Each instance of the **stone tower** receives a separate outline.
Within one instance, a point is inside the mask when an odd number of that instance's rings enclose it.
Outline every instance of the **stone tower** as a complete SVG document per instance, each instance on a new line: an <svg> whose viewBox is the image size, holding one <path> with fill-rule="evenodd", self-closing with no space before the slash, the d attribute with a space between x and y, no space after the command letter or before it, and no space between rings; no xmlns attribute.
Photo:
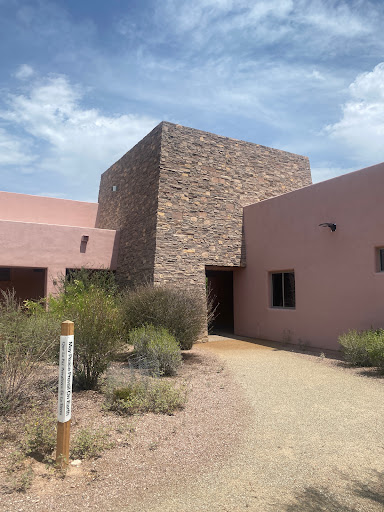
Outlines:
<svg viewBox="0 0 384 512"><path fill-rule="evenodd" d="M98 228L120 229L120 241L117 276L122 283L133 284L142 282L173 283L188 286L197 286L204 292L206 269L238 268L246 264L242 236L242 210L244 206L312 184L308 158L290 153L181 126L166 122L162 122L102 175L99 196Z"/></svg>

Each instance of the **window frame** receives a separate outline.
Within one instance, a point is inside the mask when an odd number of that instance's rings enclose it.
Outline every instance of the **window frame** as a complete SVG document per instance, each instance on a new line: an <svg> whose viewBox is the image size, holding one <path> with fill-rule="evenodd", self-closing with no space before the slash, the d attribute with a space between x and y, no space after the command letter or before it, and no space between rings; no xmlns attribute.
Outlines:
<svg viewBox="0 0 384 512"><path fill-rule="evenodd" d="M377 272L380 273L384 273L384 247L381 246L376 248L376 256Z"/></svg>
<svg viewBox="0 0 384 512"><path fill-rule="evenodd" d="M9 267L0 267L0 282L11 282L12 279L11 274L11 268ZM7 277L7 279L2 276L1 273L1 272L5 273L3 275Z"/></svg>
<svg viewBox="0 0 384 512"><path fill-rule="evenodd" d="M296 291L295 272L292 268L291 270L271 271L269 272L270 276L270 307L273 309L296 310ZM285 302L284 275L287 274L293 274L294 292L294 306L285 306ZM273 276L281 274L282 291L281 289L282 300L283 306L274 306L274 291Z"/></svg>

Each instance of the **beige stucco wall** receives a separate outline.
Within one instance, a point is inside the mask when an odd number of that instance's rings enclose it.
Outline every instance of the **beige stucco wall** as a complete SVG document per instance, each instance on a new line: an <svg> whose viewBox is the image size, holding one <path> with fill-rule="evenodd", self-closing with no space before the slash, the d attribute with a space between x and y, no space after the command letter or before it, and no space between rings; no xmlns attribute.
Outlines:
<svg viewBox="0 0 384 512"><path fill-rule="evenodd" d="M384 247L384 163L301 189L279 197L248 206L244 210L244 224L247 260L247 267L236 272L234 278L235 316L235 333L243 335L326 348L339 348L337 336L351 329L366 329L372 327L384 327L384 272L377 272L376 252L378 247ZM292 310L271 308L270 271L293 270L295 274L296 294L296 308ZM336 232L318 225L323 222L333 222L337 224Z"/></svg>

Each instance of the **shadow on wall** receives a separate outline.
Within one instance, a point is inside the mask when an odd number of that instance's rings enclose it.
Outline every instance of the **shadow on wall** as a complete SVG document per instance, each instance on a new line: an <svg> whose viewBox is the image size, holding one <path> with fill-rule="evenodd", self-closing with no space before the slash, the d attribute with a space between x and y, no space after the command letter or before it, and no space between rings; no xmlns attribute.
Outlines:
<svg viewBox="0 0 384 512"><path fill-rule="evenodd" d="M241 244L240 264L240 267L245 267L246 265L246 244L245 240L244 221L244 212L243 214L242 225Z"/></svg>
<svg viewBox="0 0 384 512"><path fill-rule="evenodd" d="M384 473L373 471L374 476L371 482L365 483L355 480L350 482L350 491L347 495L344 492L342 496L335 495L326 489L322 488L307 487L296 497L295 502L290 504L285 508L285 512L295 512L299 511L308 512L357 512L363 510L375 510L380 511L384 509ZM351 501L356 502L356 505L350 505Z"/></svg>

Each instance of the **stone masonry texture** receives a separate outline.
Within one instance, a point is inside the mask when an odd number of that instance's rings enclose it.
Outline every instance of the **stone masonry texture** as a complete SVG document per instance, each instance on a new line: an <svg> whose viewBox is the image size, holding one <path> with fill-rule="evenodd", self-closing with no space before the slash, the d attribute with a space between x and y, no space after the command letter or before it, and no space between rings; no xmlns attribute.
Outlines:
<svg viewBox="0 0 384 512"><path fill-rule="evenodd" d="M123 284L136 284L146 282L153 282L153 276L156 242L156 231L158 199L159 170L162 126L160 124L149 134L106 171L102 174L100 183L98 216L96 224L99 228L120 230L120 241L117 266L117 278ZM112 191L115 186L117 191Z"/></svg>
<svg viewBox="0 0 384 512"><path fill-rule="evenodd" d="M99 217L98 228L121 229L118 269L117 273L120 281L132 284L147 281L197 287L203 291L205 287L205 266L222 267L240 267L246 264L242 227L243 207L311 184L311 176L308 158L294 154L169 123L164 121L101 176L99 200ZM112 185L117 186L117 192L112 192Z"/></svg>

